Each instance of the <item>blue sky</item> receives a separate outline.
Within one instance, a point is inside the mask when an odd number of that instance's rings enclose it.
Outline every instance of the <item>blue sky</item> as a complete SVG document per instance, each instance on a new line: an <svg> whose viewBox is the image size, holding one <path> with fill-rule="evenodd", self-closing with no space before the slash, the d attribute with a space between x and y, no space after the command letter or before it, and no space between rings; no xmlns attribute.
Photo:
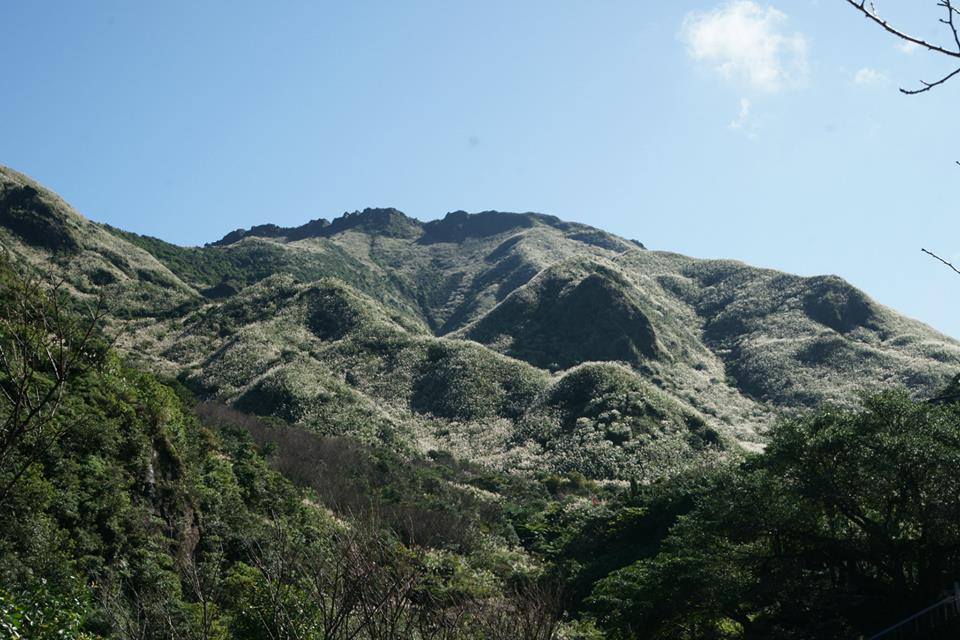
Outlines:
<svg viewBox="0 0 960 640"><path fill-rule="evenodd" d="M907 51L840 0L705 1L483 1L471 2L9 2L0 21L0 53L6 62L0 85L0 162L36 177L92 219L186 245L212 241L232 229L265 222L289 225L370 206L393 206L424 220L458 209L540 211L598 226L656 248L697 256L730 258L807 275L835 272L881 301L960 338L956 299L960 278L920 253L921 246L960 260L960 223L954 213L960 147L955 113L960 81L911 99L895 90L949 68L926 52ZM925 37L948 43L934 0L885 0L877 6L888 18Z"/></svg>

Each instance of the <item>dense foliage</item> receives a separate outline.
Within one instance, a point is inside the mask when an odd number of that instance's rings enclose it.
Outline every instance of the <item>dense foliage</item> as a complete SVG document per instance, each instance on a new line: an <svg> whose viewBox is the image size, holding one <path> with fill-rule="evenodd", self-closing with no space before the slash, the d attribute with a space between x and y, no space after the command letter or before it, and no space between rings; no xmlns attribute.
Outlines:
<svg viewBox="0 0 960 640"><path fill-rule="evenodd" d="M586 606L613 638L655 637L660 638L834 638L873 634L940 599L960 576L960 480L956 472L960 458L960 408L915 401L900 392L868 397L858 411L825 410L778 426L766 451L736 465L709 473L679 504L686 504L655 552L613 572L594 585Z"/></svg>
<svg viewBox="0 0 960 640"><path fill-rule="evenodd" d="M469 484L493 485L531 505L546 498L543 490L449 460L413 462L401 456L250 419L232 410L194 409L187 390L133 369L106 348L63 383L64 394L49 423L57 435L38 451L30 438L15 443L21 457L31 453L25 472L17 464L0 465L0 483L17 483L0 504L0 635L15 638L94 637L139 638L399 638L476 637L470 629L485 627L489 638L531 637L558 626L561 612L535 561L517 548L512 525L502 509L477 498ZM20 280L5 268L1 298L7 303L40 292L15 286ZM55 383L41 365L30 371L42 389ZM0 337L6 353L14 337L6 322ZM12 379L5 374L0 384L9 395ZM533 635L515 635L521 621ZM300 485L293 484L270 466L283 470ZM4 404L2 418L11 417L12 405Z"/></svg>

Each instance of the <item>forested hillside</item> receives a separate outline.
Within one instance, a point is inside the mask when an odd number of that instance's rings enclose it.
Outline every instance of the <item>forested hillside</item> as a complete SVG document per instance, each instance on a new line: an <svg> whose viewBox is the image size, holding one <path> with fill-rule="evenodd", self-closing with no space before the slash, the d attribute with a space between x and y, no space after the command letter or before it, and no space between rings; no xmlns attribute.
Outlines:
<svg viewBox="0 0 960 640"><path fill-rule="evenodd" d="M960 369L960 344L881 305L837 277L798 277L732 262L686 258L543 214L453 213L425 224L392 209L367 210L290 229L269 224L233 232L205 247L181 247L89 221L49 191L15 171L0 168L0 347L0 421L0 634L15 638L481 639L826 638L867 636L938 600L960 576L960 491L953 473L960 460L960 410L942 393Z"/></svg>

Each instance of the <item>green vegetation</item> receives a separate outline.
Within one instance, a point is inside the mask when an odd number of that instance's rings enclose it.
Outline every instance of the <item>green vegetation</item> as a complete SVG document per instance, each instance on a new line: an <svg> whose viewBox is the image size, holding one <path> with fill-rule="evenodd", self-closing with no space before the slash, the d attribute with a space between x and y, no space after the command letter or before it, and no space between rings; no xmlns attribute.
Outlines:
<svg viewBox="0 0 960 640"><path fill-rule="evenodd" d="M5 183L0 186L0 224L17 234L27 243L54 252L75 252L79 246L73 232L69 227L69 221L55 214L50 204L36 188L28 184L17 184Z"/></svg>
<svg viewBox="0 0 960 640"><path fill-rule="evenodd" d="M954 583L960 571L960 504L956 466L960 456L960 408L912 401L905 394L892 392L866 398L862 409L850 411L826 409L776 427L767 451L705 479L656 551L596 583L585 605L612 637L719 638L723 637L832 638L871 635L938 600ZM941 633L956 633L949 625Z"/></svg>
<svg viewBox="0 0 960 640"><path fill-rule="evenodd" d="M560 610L539 597L547 591L536 561L516 546L516 534L504 509L486 497L495 486L506 499L535 503L547 494L533 484L497 475L438 454L432 459L411 459L399 453L258 421L225 407L193 407L188 390L133 369L102 346L94 358L63 381L63 396L45 426L58 436L39 444L35 438L10 439L24 419L13 404L3 404L4 440L15 444L0 466L0 485L17 487L3 494L0 512L0 626L6 637L28 637L205 638L343 637L388 638L476 637L470 629L491 628L489 638L514 638L516 620L527 617L551 629L560 624ZM23 286L4 264L0 299L7 305L45 306L44 292ZM44 390L58 383L41 358L26 363L30 379ZM0 338L5 354L31 329L28 317L17 326L4 325ZM14 392L16 365L0 378L5 397ZM297 485L271 469L283 470Z"/></svg>
<svg viewBox="0 0 960 640"><path fill-rule="evenodd" d="M564 473L581 473L590 478L608 478L647 482L671 476L692 465L716 459L727 447L722 437L708 426L700 416L680 406L661 391L639 379L626 368L610 364L588 364L569 371L550 388L544 407L559 419L555 421L528 419L524 422L529 434L550 452L554 468Z"/></svg>
<svg viewBox="0 0 960 640"><path fill-rule="evenodd" d="M588 361L621 361L636 365L662 356L653 325L643 310L643 304L633 292L629 282L614 268L596 263L575 262L543 271L533 282L513 293L493 310L463 332L465 337L487 344L504 343L503 352L543 368L553 370L564 369Z"/></svg>
<svg viewBox="0 0 960 640"><path fill-rule="evenodd" d="M437 342L429 347L413 390L411 405L413 409L451 420L470 420L502 416L515 419L523 415L546 385L546 377L536 370L522 363L497 357L478 345Z"/></svg>
<svg viewBox="0 0 960 640"><path fill-rule="evenodd" d="M504 471L522 466L536 472L582 473L593 479L648 479L670 475L694 460L714 456L731 445L697 412L681 405L625 367L592 364L556 380L525 362L504 357L474 342L433 338L401 316L392 317L384 307L339 281L325 279L306 286L275 275L228 300L189 316L176 337L181 345L191 333L191 349L185 353L167 351L171 358L213 354L191 364L183 379L200 395L215 396L251 413L291 422L327 435L348 435L369 443L388 442L424 453L432 449L449 450L459 457L490 464ZM584 399L594 393L593 404Z"/></svg>

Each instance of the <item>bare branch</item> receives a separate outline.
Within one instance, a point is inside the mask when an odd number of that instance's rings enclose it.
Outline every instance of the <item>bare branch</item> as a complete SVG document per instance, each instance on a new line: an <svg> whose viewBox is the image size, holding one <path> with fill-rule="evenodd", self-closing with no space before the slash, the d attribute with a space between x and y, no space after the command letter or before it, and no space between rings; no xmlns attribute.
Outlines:
<svg viewBox="0 0 960 640"><path fill-rule="evenodd" d="M954 6L954 0L939 0L936 5L946 10L946 18L941 18L937 20L949 28L956 49L949 49L944 46L938 45L911 35L893 26L884 19L880 17L872 3L868 6L865 0L844 0L869 20L873 22L900 39L931 51L951 58L960 59L960 32L954 18L960 15L960 9ZM916 89L899 88L900 92L906 95L915 95L923 93L943 84L960 73L960 67L934 82L921 81L922 88Z"/></svg>
<svg viewBox="0 0 960 640"><path fill-rule="evenodd" d="M906 95L915 95L929 91L933 88L943 84L958 74L960 74L960 67L938 80L933 82L920 81L923 87L919 89L911 90L900 88L899 91Z"/></svg>
<svg viewBox="0 0 960 640"><path fill-rule="evenodd" d="M929 255L942 263L947 266L956 273L960 275L960 270L951 263L932 252L923 248L920 250L924 253Z"/></svg>
<svg viewBox="0 0 960 640"><path fill-rule="evenodd" d="M941 46L930 43L924 40L910 35L890 25L887 21L883 19L866 7L865 0L858 2L855 0L847 0L845 1L863 14L867 18L880 26L885 30L901 39L925 48L930 51L956 58L960 58L960 50L954 51L945 48Z"/></svg>
<svg viewBox="0 0 960 640"><path fill-rule="evenodd" d="M938 4L947 10L947 19L940 19L940 22L948 26L953 34L954 41L957 46L958 53L960 51L960 34L958 34L957 28L954 23L954 16L957 11L952 5L952 0L941 0Z"/></svg>

